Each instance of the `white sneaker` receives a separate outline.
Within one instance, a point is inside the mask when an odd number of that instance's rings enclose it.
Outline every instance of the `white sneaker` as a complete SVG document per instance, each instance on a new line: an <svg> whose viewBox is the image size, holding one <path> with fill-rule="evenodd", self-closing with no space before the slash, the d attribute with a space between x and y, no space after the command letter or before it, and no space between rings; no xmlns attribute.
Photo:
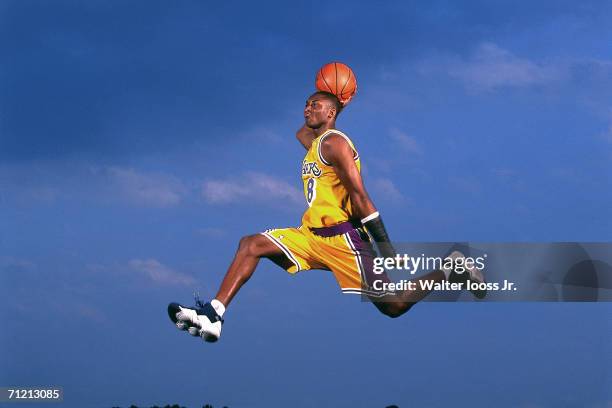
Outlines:
<svg viewBox="0 0 612 408"><path fill-rule="evenodd" d="M175 303L170 303L168 307L168 315L178 329L183 330L187 330L192 336L200 336L204 341L211 342L216 342L220 337L223 320L217 313L210 303L204 304L198 300L195 307L188 307Z"/></svg>
<svg viewBox="0 0 612 408"><path fill-rule="evenodd" d="M467 283L467 279L478 284L486 283L483 272L479 269L474 266L470 268L465 267L465 272L457 272L455 269L451 270L449 277L449 281L454 282ZM474 289L470 287L469 289L473 296L479 299L483 299L487 293L486 287L483 289L479 287ZM465 258L465 255L461 251L455 250L450 254L446 257L454 260L460 258Z"/></svg>

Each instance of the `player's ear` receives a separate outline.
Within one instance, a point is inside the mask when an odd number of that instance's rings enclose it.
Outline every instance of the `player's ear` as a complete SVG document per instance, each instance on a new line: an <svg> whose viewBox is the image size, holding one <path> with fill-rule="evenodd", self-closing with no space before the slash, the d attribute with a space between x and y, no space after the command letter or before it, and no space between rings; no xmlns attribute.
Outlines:
<svg viewBox="0 0 612 408"><path fill-rule="evenodd" d="M330 119L336 116L337 114L337 109L334 107L330 107L328 114L328 118Z"/></svg>

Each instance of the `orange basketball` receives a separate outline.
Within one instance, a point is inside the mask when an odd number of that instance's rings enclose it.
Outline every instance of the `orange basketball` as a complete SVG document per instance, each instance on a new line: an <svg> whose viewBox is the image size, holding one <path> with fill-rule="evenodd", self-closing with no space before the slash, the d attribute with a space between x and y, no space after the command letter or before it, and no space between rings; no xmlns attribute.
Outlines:
<svg viewBox="0 0 612 408"><path fill-rule="evenodd" d="M357 89L356 77L351 68L344 64L339 62L332 62L325 65L317 72L315 85L318 90L334 93L345 106L355 94Z"/></svg>

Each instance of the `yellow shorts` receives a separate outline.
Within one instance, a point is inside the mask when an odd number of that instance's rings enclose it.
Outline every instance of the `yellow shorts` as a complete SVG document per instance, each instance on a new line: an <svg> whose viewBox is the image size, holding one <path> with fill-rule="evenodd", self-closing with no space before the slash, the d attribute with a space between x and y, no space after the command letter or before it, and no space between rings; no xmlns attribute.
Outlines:
<svg viewBox="0 0 612 408"><path fill-rule="evenodd" d="M390 282L386 274L373 274L373 260L376 255L367 233L361 228L351 228L346 232L327 237L316 235L308 228L304 226L295 228L271 229L261 233L273 242L285 255L292 264L286 269L291 275L304 270L317 269L330 270L334 275L343 293L360 294L377 297L385 294L375 291L372 286L375 279L381 279L385 282Z"/></svg>

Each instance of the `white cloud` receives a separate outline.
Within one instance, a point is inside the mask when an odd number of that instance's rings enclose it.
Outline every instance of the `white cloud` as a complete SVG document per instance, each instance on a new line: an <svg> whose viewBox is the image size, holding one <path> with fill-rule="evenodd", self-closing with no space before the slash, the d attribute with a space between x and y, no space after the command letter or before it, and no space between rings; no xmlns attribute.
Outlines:
<svg viewBox="0 0 612 408"><path fill-rule="evenodd" d="M400 191L390 179L384 178L373 179L372 187L376 194L376 201L379 197L384 200L394 202L400 202L407 201L407 199Z"/></svg>
<svg viewBox="0 0 612 408"><path fill-rule="evenodd" d="M159 284L189 285L193 285L195 283L195 279L188 275L176 271L164 265L155 259L148 259L144 260L138 259L131 259L128 264L130 268L143 274L153 282Z"/></svg>
<svg viewBox="0 0 612 408"><path fill-rule="evenodd" d="M294 203L303 203L303 195L298 189L288 183L277 178L263 173L256 173L252 172L245 174L239 178L220 180L208 180L203 183L202 188L202 196L208 203L219 204L237 202L259 201L264 202L287 200Z"/></svg>
<svg viewBox="0 0 612 408"><path fill-rule="evenodd" d="M52 204L67 200L84 200L96 202L113 202L128 203L133 205L163 208L178 205L191 193L182 181L173 176L159 172L150 172L119 166L103 166L74 162L59 163L55 162L39 162L31 164L0 164L0 198L30 205L41 203Z"/></svg>
<svg viewBox="0 0 612 408"><path fill-rule="evenodd" d="M390 131L391 138L398 143L401 148L406 151L415 154L420 155L424 152L421 147L418 143L416 139L408 135L400 130L396 128L392 128Z"/></svg>
<svg viewBox="0 0 612 408"><path fill-rule="evenodd" d="M112 184L111 188L121 195L121 197L134 204L156 207L168 207L178 205L181 201L186 193L187 189L180 180L174 177L160 173L149 173L139 172L133 169L113 166L106 168L106 173L109 177Z"/></svg>
<svg viewBox="0 0 612 408"><path fill-rule="evenodd" d="M476 91L490 91L506 87L529 87L539 85L544 85L560 81L571 79L572 73L572 68L585 61L566 61L542 62L519 56L493 43L487 42L479 45L469 57L461 57L454 55L443 55L431 56L417 64L416 71L420 74L425 76L442 74L461 81L468 89Z"/></svg>
<svg viewBox="0 0 612 408"><path fill-rule="evenodd" d="M142 207L165 208L178 206L200 194L207 203L220 204L237 202L288 203L303 204L303 192L297 187L298 179L295 186L273 175L259 172L246 172L239 176L222 179L209 179L199 185L159 171L145 171L135 168L112 165L103 165L75 164L68 166L42 166L32 169L0 165L0 201L17 201L25 203L52 203L61 200L83 200L98 203L116 203Z"/></svg>
<svg viewBox="0 0 612 408"><path fill-rule="evenodd" d="M469 86L479 90L491 90L501 87L524 87L552 82L566 78L568 74L568 67L560 65L537 63L528 59L519 57L493 43L483 43L477 49L473 55L467 59L454 61L448 64L448 74L465 82Z"/></svg>
<svg viewBox="0 0 612 408"><path fill-rule="evenodd" d="M256 140L259 142L263 141L273 143L279 143L287 140L287 138L283 138L277 131L270 128L264 127L257 127L253 129L245 132L239 136L250 141ZM288 140L294 141L293 138Z"/></svg>

